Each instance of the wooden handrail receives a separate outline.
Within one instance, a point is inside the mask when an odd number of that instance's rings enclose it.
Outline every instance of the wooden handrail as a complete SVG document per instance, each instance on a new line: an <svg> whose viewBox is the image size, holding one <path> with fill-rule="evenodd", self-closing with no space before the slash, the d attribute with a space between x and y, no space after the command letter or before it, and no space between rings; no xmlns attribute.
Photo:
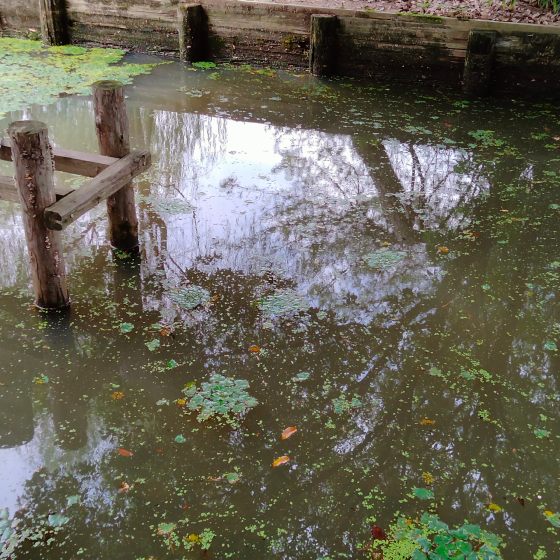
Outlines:
<svg viewBox="0 0 560 560"><path fill-rule="evenodd" d="M79 217L102 201L109 197L131 182L133 178L147 170L151 164L151 156L149 151L140 150L132 152L128 155L118 160L94 178L89 181L45 210L45 215L47 227L54 230L62 230Z"/></svg>
<svg viewBox="0 0 560 560"><path fill-rule="evenodd" d="M58 148L54 148L53 153L55 166L55 170L88 177L94 177L111 165L118 161L118 158ZM0 138L0 160L8 161L12 161L12 152L9 139L5 138Z"/></svg>

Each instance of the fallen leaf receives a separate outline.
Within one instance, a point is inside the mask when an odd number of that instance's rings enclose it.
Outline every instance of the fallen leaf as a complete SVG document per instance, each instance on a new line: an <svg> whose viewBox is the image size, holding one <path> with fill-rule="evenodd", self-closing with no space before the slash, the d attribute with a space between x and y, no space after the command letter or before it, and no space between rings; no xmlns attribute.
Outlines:
<svg viewBox="0 0 560 560"><path fill-rule="evenodd" d="M131 457L135 454L134 453L124 448L118 448L118 450L117 451L120 456L127 457Z"/></svg>
<svg viewBox="0 0 560 560"><path fill-rule="evenodd" d="M372 525L371 528L371 533L372 537L376 540L385 540L387 539L387 535L385 531L380 527L376 525Z"/></svg>
<svg viewBox="0 0 560 560"><path fill-rule="evenodd" d="M492 502L487 505L487 509L494 513L498 513L503 510L502 509L499 505Z"/></svg>
<svg viewBox="0 0 560 560"><path fill-rule="evenodd" d="M423 472L422 474L422 478L427 485L432 485L434 481L434 478L432 474L428 472Z"/></svg>
<svg viewBox="0 0 560 560"><path fill-rule="evenodd" d="M419 421L419 424L423 426L435 425L436 421L431 419L425 418L423 418L423 419Z"/></svg>
<svg viewBox="0 0 560 560"><path fill-rule="evenodd" d="M174 530L177 524L173 523L160 523L158 526L158 535L165 536L171 534Z"/></svg>
<svg viewBox="0 0 560 560"><path fill-rule="evenodd" d="M111 398L114 400L119 400L123 399L125 395L124 392L120 391L115 391L111 394Z"/></svg>
<svg viewBox="0 0 560 560"><path fill-rule="evenodd" d="M287 463L290 461L290 457L286 455L284 455L277 458L277 459L273 461L272 466L274 468L278 467Z"/></svg>
<svg viewBox="0 0 560 560"><path fill-rule="evenodd" d="M285 440L289 438L298 431L297 427L293 426L290 426L283 430L281 437L282 440Z"/></svg>
<svg viewBox="0 0 560 560"><path fill-rule="evenodd" d="M186 400L186 399L181 398L176 400L176 404L181 407L185 406L187 401Z"/></svg>
<svg viewBox="0 0 560 560"><path fill-rule="evenodd" d="M123 481L120 485L118 492L119 493L128 493L128 492L131 488L131 487L127 482Z"/></svg>
<svg viewBox="0 0 560 560"><path fill-rule="evenodd" d="M163 326L160 330L159 332L160 336L165 337L167 337L171 335L172 333L172 328L168 326Z"/></svg>
<svg viewBox="0 0 560 560"><path fill-rule="evenodd" d="M437 252L441 254L448 254L449 252L449 248L445 246L438 246L437 248Z"/></svg>
<svg viewBox="0 0 560 560"><path fill-rule="evenodd" d="M258 345L252 345L247 349L252 353L259 353L261 349Z"/></svg>

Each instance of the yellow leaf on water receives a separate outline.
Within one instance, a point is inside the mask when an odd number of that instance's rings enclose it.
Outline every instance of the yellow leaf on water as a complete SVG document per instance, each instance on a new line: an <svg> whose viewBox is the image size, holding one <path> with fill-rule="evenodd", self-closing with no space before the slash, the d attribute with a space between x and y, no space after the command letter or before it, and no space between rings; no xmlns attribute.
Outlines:
<svg viewBox="0 0 560 560"><path fill-rule="evenodd" d="M274 460L272 464L272 467L278 467L287 463L290 461L290 457L286 455L283 455Z"/></svg>
<svg viewBox="0 0 560 560"><path fill-rule="evenodd" d="M123 399L125 395L123 392L119 391L116 391L112 393L111 398L114 400L119 400Z"/></svg>
<svg viewBox="0 0 560 560"><path fill-rule="evenodd" d="M182 407L186 405L186 399L180 398L181 399L177 399L176 402L177 405Z"/></svg>
<svg viewBox="0 0 560 560"><path fill-rule="evenodd" d="M252 353L259 353L261 349L258 345L252 345L247 349Z"/></svg>
<svg viewBox="0 0 560 560"><path fill-rule="evenodd" d="M434 478L432 474L428 472L423 472L422 474L422 478L424 481L426 485L432 485L433 481L434 483Z"/></svg>
<svg viewBox="0 0 560 560"><path fill-rule="evenodd" d="M495 513L502 511L502 507L492 502L489 505L488 503L487 509Z"/></svg>
<svg viewBox="0 0 560 560"><path fill-rule="evenodd" d="M285 440L289 438L298 431L297 427L293 426L290 426L283 430L281 437L282 440Z"/></svg>
<svg viewBox="0 0 560 560"><path fill-rule="evenodd" d="M420 420L419 424L423 426L434 425L436 424L435 420L430 419L426 418L422 418L424 419Z"/></svg>
<svg viewBox="0 0 560 560"><path fill-rule="evenodd" d="M438 246L437 248L437 252L441 254L448 254L449 252L449 248L445 246Z"/></svg>
<svg viewBox="0 0 560 560"><path fill-rule="evenodd" d="M201 540L200 539L199 535L192 533L193 534L189 534L187 538L187 541L191 543L197 543Z"/></svg>

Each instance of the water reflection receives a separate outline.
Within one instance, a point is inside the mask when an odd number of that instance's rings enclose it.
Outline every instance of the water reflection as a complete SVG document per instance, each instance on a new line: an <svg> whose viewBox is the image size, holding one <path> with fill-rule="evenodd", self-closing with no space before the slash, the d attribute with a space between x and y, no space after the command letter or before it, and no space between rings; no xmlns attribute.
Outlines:
<svg viewBox="0 0 560 560"><path fill-rule="evenodd" d="M182 521L185 535L211 529L216 533L215 558L227 551L249 558L357 557L369 533L367 516L386 526L396 509L415 516L424 505L405 498L413 486L425 486L431 476L441 517L454 524L466 518L505 535L511 559L530 557L540 542L553 555L558 549L539 508L560 509L554 481L558 469L557 436L538 438L535 429L557 434L558 355L542 345L560 336L557 300L558 266L549 251L560 242L551 176L555 169L528 138L549 119L548 109L522 122L517 112L482 105L461 113L452 100L438 112L388 92L357 89L350 97L346 85L317 86L291 77L264 80L258 75L214 79L170 65L128 91L134 144L151 148L155 162L150 174L138 183L143 256L140 262L119 261L108 249L102 208L82 218L64 235L74 306L69 318L47 321L28 309L27 268L17 208L1 206L2 264L2 327L0 461L7 466L0 502L26 521L57 511L72 517L61 547L40 548L46 558L81 552L84 557L130 558L130 554L175 558L185 554L163 548L156 524ZM204 380L211 371L247 378L260 405L247 417L245 429L232 432L200 425L173 404L185 383ZM50 123L56 144L89 151L95 148L89 100L69 98L29 113ZM288 318L265 318L255 303L261 296L296 289L310 309ZM212 303L189 312L178 308L168 297L170 287L200 285L212 293ZM387 267L368 266L368 256L385 248L403 256ZM299 435L282 444L277 437L286 425L298 425ZM491 127L494 131L480 147L467 132ZM293 458L288 468L271 470L270 462L285 452ZM239 484L228 484L222 476L234 470L242 475ZM67 507L67 497L80 494L81 506ZM491 501L504 508L500 516L486 509ZM265 349L256 357L246 350L254 343ZM301 371L310 374L307 382L293 381ZM129 336L120 331L123 323L134 326ZM507 150L496 139L507 138ZM180 433L187 443L174 443Z"/></svg>

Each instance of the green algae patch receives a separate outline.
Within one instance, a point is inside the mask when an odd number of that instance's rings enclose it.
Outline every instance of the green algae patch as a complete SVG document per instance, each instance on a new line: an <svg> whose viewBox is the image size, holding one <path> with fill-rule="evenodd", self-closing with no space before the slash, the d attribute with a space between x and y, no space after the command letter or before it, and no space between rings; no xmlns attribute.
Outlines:
<svg viewBox="0 0 560 560"><path fill-rule="evenodd" d="M307 310L309 306L304 298L292 289L279 290L272 294L262 298L257 303L260 310L265 316L272 317L280 317L294 315Z"/></svg>
<svg viewBox="0 0 560 560"><path fill-rule="evenodd" d="M406 257L407 253L403 251L395 251L387 249L380 249L369 254L364 257L364 260L369 267L379 270L384 270L392 267L396 265Z"/></svg>
<svg viewBox="0 0 560 560"><path fill-rule="evenodd" d="M125 84L131 83L135 76L149 73L157 64L148 64L122 63L125 51L117 49L91 48L72 46L45 47L38 41L8 38L0 38L0 117L12 111L22 110L34 104L45 105L52 103L61 96L89 94L91 85L98 80L117 80Z"/></svg>

